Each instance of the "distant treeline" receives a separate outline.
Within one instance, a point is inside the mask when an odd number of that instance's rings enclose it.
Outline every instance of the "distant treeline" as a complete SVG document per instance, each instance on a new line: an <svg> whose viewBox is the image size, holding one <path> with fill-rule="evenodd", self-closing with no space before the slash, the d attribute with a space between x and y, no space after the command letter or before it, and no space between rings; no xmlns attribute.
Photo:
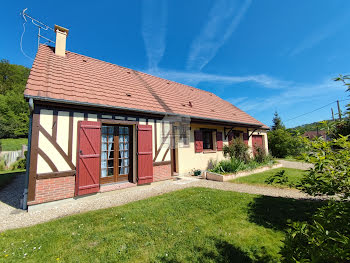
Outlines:
<svg viewBox="0 0 350 263"><path fill-rule="evenodd" d="M12 138L27 137L28 133L29 115L29 110L28 105L25 100L23 94L27 80L29 75L30 69L20 65L10 64L8 60L0 60L0 138Z"/></svg>

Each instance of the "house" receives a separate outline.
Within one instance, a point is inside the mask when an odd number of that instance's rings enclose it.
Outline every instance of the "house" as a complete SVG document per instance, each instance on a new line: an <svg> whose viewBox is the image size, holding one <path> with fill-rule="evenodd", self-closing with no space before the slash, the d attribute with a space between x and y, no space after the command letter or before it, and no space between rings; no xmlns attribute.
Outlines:
<svg viewBox="0 0 350 263"><path fill-rule="evenodd" d="M56 48L40 44L24 93L31 109L29 143L30 150L27 187L25 191L24 204L33 205L77 196L135 186L170 179L175 175L189 174L193 169L206 170L211 162L224 159L222 148L234 137L239 137L250 146L259 145L268 150L266 131L268 127L228 102L209 92L95 59L67 51L66 46L67 29L55 25L56 37Z"/></svg>

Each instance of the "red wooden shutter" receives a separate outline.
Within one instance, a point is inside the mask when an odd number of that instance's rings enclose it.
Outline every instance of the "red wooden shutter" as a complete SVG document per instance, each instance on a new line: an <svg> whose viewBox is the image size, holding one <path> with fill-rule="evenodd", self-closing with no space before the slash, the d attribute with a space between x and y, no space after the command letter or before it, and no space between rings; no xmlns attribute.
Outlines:
<svg viewBox="0 0 350 263"><path fill-rule="evenodd" d="M217 151L222 151L223 149L223 145L222 132L218 132L216 133L217 147Z"/></svg>
<svg viewBox="0 0 350 263"><path fill-rule="evenodd" d="M195 147L195 152L198 153L203 151L203 138L202 131L198 130L196 130L194 131Z"/></svg>
<svg viewBox="0 0 350 263"><path fill-rule="evenodd" d="M249 137L248 133L243 133L243 139L245 144L248 145Z"/></svg>
<svg viewBox="0 0 350 263"><path fill-rule="evenodd" d="M153 163L152 142L152 126L150 125L138 125L138 184L145 184L153 182Z"/></svg>
<svg viewBox="0 0 350 263"><path fill-rule="evenodd" d="M101 130L101 122L83 121L79 121L78 124L77 152L76 179L76 195L83 195L98 192L99 190L100 164L100 152Z"/></svg>
<svg viewBox="0 0 350 263"><path fill-rule="evenodd" d="M259 147L263 148L263 140L262 135L253 135L252 137L253 153L255 157L256 153L256 148Z"/></svg>

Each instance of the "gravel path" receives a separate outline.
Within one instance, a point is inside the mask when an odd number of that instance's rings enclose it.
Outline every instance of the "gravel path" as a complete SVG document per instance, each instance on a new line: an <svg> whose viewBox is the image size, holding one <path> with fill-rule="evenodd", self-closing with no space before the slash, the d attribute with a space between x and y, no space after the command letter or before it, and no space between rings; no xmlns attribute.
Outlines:
<svg viewBox="0 0 350 263"><path fill-rule="evenodd" d="M279 160L277 161L283 165L283 167L290 168L292 168L304 170L307 170L313 167L313 164L303 162L299 162L283 160Z"/></svg>
<svg viewBox="0 0 350 263"><path fill-rule="evenodd" d="M245 193L271 196L276 197L293 198L298 199L313 198L294 189L283 189L271 187L266 187L241 184L237 184L226 182L219 182L199 179L191 177L180 177L175 181L166 181L154 183L150 185L141 186L120 190L102 193L75 199L69 199L60 201L60 203L49 203L38 207L38 209L33 209L29 212L24 211L5 203L0 199L0 231L28 226L38 224L69 215L94 210L122 205L131 202L174 191L191 187L205 187L215 189Z"/></svg>

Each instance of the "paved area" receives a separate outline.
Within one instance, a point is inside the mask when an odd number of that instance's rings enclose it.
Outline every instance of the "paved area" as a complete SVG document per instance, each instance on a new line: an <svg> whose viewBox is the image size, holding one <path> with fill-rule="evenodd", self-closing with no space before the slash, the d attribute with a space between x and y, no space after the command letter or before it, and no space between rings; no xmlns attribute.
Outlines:
<svg viewBox="0 0 350 263"><path fill-rule="evenodd" d="M29 212L18 209L17 202L6 201L0 200L0 231L16 228L24 227L41 223L69 215L99 209L118 206L131 202L148 198L166 193L191 187L205 187L215 189L245 193L298 199L313 198L294 189L282 189L271 187L266 187L241 184L237 184L226 182L219 182L200 179L192 177L178 177L177 180L171 180L154 183L150 185L141 186L120 190L110 192L100 193L76 199L69 199L60 201L56 203L49 203L44 205L40 205L37 209L33 209ZM5 196L7 191L21 187L8 186L0 196ZM12 183L17 183L23 179L19 178Z"/></svg>
<svg viewBox="0 0 350 263"><path fill-rule="evenodd" d="M277 161L283 165L283 167L290 168L292 168L304 170L307 170L313 167L313 164L303 162L299 162L283 160L279 160Z"/></svg>

